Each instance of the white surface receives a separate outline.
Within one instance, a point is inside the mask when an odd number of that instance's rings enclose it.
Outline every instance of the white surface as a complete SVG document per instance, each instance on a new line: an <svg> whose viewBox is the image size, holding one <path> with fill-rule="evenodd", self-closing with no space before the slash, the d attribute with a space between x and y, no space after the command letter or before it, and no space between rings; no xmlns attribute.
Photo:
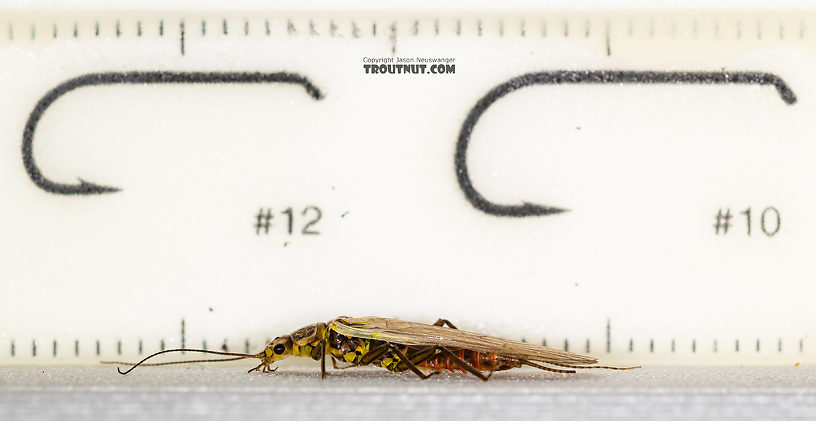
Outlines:
<svg viewBox="0 0 816 421"><path fill-rule="evenodd" d="M0 420L145 419L194 419L201 420L230 419L342 419L365 420L394 419L531 419L578 420L590 419L665 420L787 420L812 419L816 413L816 371L812 367L652 368L623 372L585 372L575 375L556 375L531 371L498 373L488 384L460 374L446 374L422 381L410 375L392 375L381 370L331 372L326 380L321 381L316 366L309 369L282 368L272 375L246 374L243 366L217 367L141 368L126 376L119 376L112 367L0 367Z"/></svg>
<svg viewBox="0 0 816 421"><path fill-rule="evenodd" d="M816 24L816 14L740 12L611 14L570 12L457 14L313 13L18 13L3 14L0 29L10 23L16 37L0 37L0 189L11 199L0 202L0 362L28 364L91 362L118 356L133 358L141 341L145 353L182 344L180 321L186 320L185 345L260 349L264 341L308 323L341 315L379 315L427 322L443 316L466 329L586 352L612 363L713 364L814 362L813 250L816 141L812 141ZM469 206L455 180L453 153L462 121L478 99L497 84L524 73L548 69L760 70L780 74L800 99L796 105L785 104L771 86L537 86L506 96L485 114L473 134L468 161L473 180L483 194L500 203L538 202L572 209L563 215L518 220L487 215ZM60 182L88 181L122 187L122 192L94 197L59 197L35 188L21 166L20 146L25 120L42 94L71 77L91 72L128 70L217 71L290 71L305 74L327 94L316 102L294 86L126 86L81 88L59 99L43 116L34 143L34 155L44 174ZM364 75L362 57L390 56L393 49L400 56L453 56L458 73L444 76ZM297 214L308 204L322 207L321 236L286 236L281 211L291 205ZM781 210L781 233L769 239L757 229L758 213L768 205ZM258 208L273 208L277 219L272 234L258 236L253 226ZM713 234L716 210L728 207L736 216L728 237ZM743 234L739 210L754 207L753 237ZM182 20L185 25L185 56L180 53Z"/></svg>

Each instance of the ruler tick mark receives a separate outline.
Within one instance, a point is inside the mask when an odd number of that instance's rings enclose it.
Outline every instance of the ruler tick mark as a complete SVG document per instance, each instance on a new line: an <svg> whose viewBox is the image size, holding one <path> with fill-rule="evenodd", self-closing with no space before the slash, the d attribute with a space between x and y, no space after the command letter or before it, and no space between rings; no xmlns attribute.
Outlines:
<svg viewBox="0 0 816 421"><path fill-rule="evenodd" d="M76 340L74 342L74 353L77 358L79 355L79 342L80 341Z"/></svg>
<svg viewBox="0 0 816 421"><path fill-rule="evenodd" d="M569 21L565 20L563 22L563 34L565 38L568 37L569 33L569 27L568 22Z"/></svg>
<svg viewBox="0 0 816 421"><path fill-rule="evenodd" d="M782 351L782 338L778 338L778 344L777 349L780 354Z"/></svg>
<svg viewBox="0 0 816 421"><path fill-rule="evenodd" d="M181 319L181 348L185 348L186 342L185 322L185 319Z"/></svg>
<svg viewBox="0 0 816 421"><path fill-rule="evenodd" d="M185 23L183 19L182 21L180 21L180 53L183 57L185 54Z"/></svg>
<svg viewBox="0 0 816 421"><path fill-rule="evenodd" d="M138 341L138 354L141 355L143 354L143 342L141 338Z"/></svg>
<svg viewBox="0 0 816 421"><path fill-rule="evenodd" d="M15 40L14 39L13 29L13 25L14 24L10 23L8 25L8 39L11 41Z"/></svg>
<svg viewBox="0 0 816 421"><path fill-rule="evenodd" d="M201 23L201 34L202 36L206 36L206 20L202 20Z"/></svg>
<svg viewBox="0 0 816 421"><path fill-rule="evenodd" d="M713 345L713 352L716 353L718 352L718 344L717 340L714 340Z"/></svg>
<svg viewBox="0 0 816 421"><path fill-rule="evenodd" d="M799 352L802 353L804 349L804 343L803 338L800 338L799 343Z"/></svg>
<svg viewBox="0 0 816 421"><path fill-rule="evenodd" d="M522 37L525 37L526 35L526 21L524 20L521 21L521 25L520 32Z"/></svg>
<svg viewBox="0 0 816 421"><path fill-rule="evenodd" d="M36 27L33 23L31 26L31 31L30 36L33 41L36 37Z"/></svg>
<svg viewBox="0 0 816 421"><path fill-rule="evenodd" d="M696 339L693 339L692 342L692 353L696 353Z"/></svg>
<svg viewBox="0 0 816 421"><path fill-rule="evenodd" d="M607 319L606 328L606 353L610 353L611 351L611 319L609 318Z"/></svg>
<svg viewBox="0 0 816 421"><path fill-rule="evenodd" d="M359 38L360 36L360 30L358 26L357 25L356 21L352 21L352 34L351 34L353 38Z"/></svg>
<svg viewBox="0 0 816 421"><path fill-rule="evenodd" d="M674 353L676 349L676 343L675 339L672 339L671 342L671 352Z"/></svg>
<svg viewBox="0 0 816 421"><path fill-rule="evenodd" d="M652 338L650 338L649 352L652 353L654 353L654 339Z"/></svg>
<svg viewBox="0 0 816 421"><path fill-rule="evenodd" d="M437 35L438 36L440 32L439 25L439 21L437 18L434 22L434 29L435 35Z"/></svg>
<svg viewBox="0 0 816 421"><path fill-rule="evenodd" d="M316 30L315 24L313 20L310 19L309 22L309 32L310 36L318 36L320 35Z"/></svg>
<svg viewBox="0 0 816 421"><path fill-rule="evenodd" d="M757 339L756 342L756 352L760 352L760 339Z"/></svg>
<svg viewBox="0 0 816 421"><path fill-rule="evenodd" d="M589 38L590 34L590 28L591 24L589 20L586 20L585 23L585 38Z"/></svg>
<svg viewBox="0 0 816 421"><path fill-rule="evenodd" d="M159 35L163 37L164 35L164 20L160 20L159 23Z"/></svg>
<svg viewBox="0 0 816 421"><path fill-rule="evenodd" d="M223 35L228 35L228 24L226 19L222 19L222 29Z"/></svg>
<svg viewBox="0 0 816 421"><path fill-rule="evenodd" d="M330 20L329 32L331 37L336 37L337 35L337 33L338 27L334 21L335 20Z"/></svg>
<svg viewBox="0 0 816 421"><path fill-rule="evenodd" d="M143 32L142 27L142 23L140 19L138 22L137 20L137 35L138 37L142 37Z"/></svg>
<svg viewBox="0 0 816 421"><path fill-rule="evenodd" d="M462 28L462 24L461 19L457 19L456 24L456 30L455 32L457 36L461 36Z"/></svg>
<svg viewBox="0 0 816 421"><path fill-rule="evenodd" d="M654 38L654 34L655 30L654 21L653 19L650 19L649 24L649 37L650 39Z"/></svg>
<svg viewBox="0 0 816 421"><path fill-rule="evenodd" d="M739 340L738 338L735 342L735 352L740 352Z"/></svg>
<svg viewBox="0 0 816 421"><path fill-rule="evenodd" d="M784 25L780 20L779 25L779 39L782 40L784 39Z"/></svg>
<svg viewBox="0 0 816 421"><path fill-rule="evenodd" d="M10 347L10 353L12 357L15 357L16 355L15 343L12 339Z"/></svg>
<svg viewBox="0 0 816 421"><path fill-rule="evenodd" d="M54 339L52 345L52 355L55 359L57 356L57 341L58 340Z"/></svg>
<svg viewBox="0 0 816 421"><path fill-rule="evenodd" d="M477 36L481 37L483 34L482 22L480 18L477 22Z"/></svg>
<svg viewBox="0 0 816 421"><path fill-rule="evenodd" d="M757 23L757 39L760 40L762 39L762 36L761 23L759 20Z"/></svg>
<svg viewBox="0 0 816 421"><path fill-rule="evenodd" d="M162 339L160 341L160 351L164 351L166 347L165 346L165 341L166 340Z"/></svg>
<svg viewBox="0 0 816 421"><path fill-rule="evenodd" d="M419 32L419 21L417 20L415 20L413 24L412 31L412 35L417 36L418 36Z"/></svg>
<svg viewBox="0 0 816 421"><path fill-rule="evenodd" d="M35 357L36 357L37 353L37 349L36 340L32 340L32 356Z"/></svg>
<svg viewBox="0 0 816 421"><path fill-rule="evenodd" d="M265 32L267 36L271 35L271 32L270 23L268 19L266 19L265 22Z"/></svg>
<svg viewBox="0 0 816 421"><path fill-rule="evenodd" d="M630 338L629 343L629 353L632 353L633 351L633 340L634 339Z"/></svg>
<svg viewBox="0 0 816 421"><path fill-rule="evenodd" d="M101 352L101 347L100 342L97 338L95 345L96 345L96 355L99 356Z"/></svg>
<svg viewBox="0 0 816 421"><path fill-rule="evenodd" d="M55 24L53 24L52 29L52 36L55 40L57 37L57 25Z"/></svg>
<svg viewBox="0 0 816 421"><path fill-rule="evenodd" d="M542 22L542 37L546 37L547 35L547 21L545 20L543 21Z"/></svg>
<svg viewBox="0 0 816 421"><path fill-rule="evenodd" d="M392 55L395 55L396 51L397 43L397 26L396 22L392 22L390 29L391 52Z"/></svg>
<svg viewBox="0 0 816 421"><path fill-rule="evenodd" d="M121 35L121 30L120 21L118 20L116 20L115 25L115 29L116 37L120 37Z"/></svg>
<svg viewBox="0 0 816 421"><path fill-rule="evenodd" d="M95 37L99 37L100 33L100 25L98 21L96 21L95 24L95 33L94 31Z"/></svg>
<svg viewBox="0 0 816 421"><path fill-rule="evenodd" d="M207 350L207 343L206 339L203 339L202 342L202 349Z"/></svg>
<svg viewBox="0 0 816 421"><path fill-rule="evenodd" d="M741 20L737 20L736 25L736 38L741 40L742 36Z"/></svg>
<svg viewBox="0 0 816 421"><path fill-rule="evenodd" d="M611 56L611 51L610 28L610 24L609 20L606 21L605 30L605 36L606 50L606 54L607 56Z"/></svg>
<svg viewBox="0 0 816 421"><path fill-rule="evenodd" d="M377 31L377 26L376 22L373 22L372 25L372 36L376 37Z"/></svg>
<svg viewBox="0 0 816 421"><path fill-rule="evenodd" d="M803 20L801 20L800 23L799 38L802 39L804 38L805 28L805 24Z"/></svg>
<svg viewBox="0 0 816 421"><path fill-rule="evenodd" d="M244 22L244 32L245 36L248 36L249 34L249 22L250 21L246 20Z"/></svg>
<svg viewBox="0 0 816 421"><path fill-rule="evenodd" d="M585 347L585 351L586 353L590 353L590 339L587 339L586 342Z"/></svg>
<svg viewBox="0 0 816 421"><path fill-rule="evenodd" d="M565 339L564 344L564 351L568 351L569 349L569 344L568 339Z"/></svg>
<svg viewBox="0 0 816 421"><path fill-rule="evenodd" d="M291 35L296 33L296 29L292 21L291 20L287 20L287 33Z"/></svg>

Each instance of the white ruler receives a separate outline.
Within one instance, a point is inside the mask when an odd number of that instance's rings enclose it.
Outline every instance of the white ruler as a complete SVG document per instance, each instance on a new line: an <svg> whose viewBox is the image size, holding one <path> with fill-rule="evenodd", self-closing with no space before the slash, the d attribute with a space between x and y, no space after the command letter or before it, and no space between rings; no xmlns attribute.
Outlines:
<svg viewBox="0 0 816 421"><path fill-rule="evenodd" d="M308 323L341 315L378 315L425 321L446 317L461 327L591 354L611 363L678 364L792 364L816 362L813 246L816 142L810 136L816 104L816 14L801 12L608 13L408 14L268 12L201 13L95 12L56 13L7 10L0 15L0 192L0 364L93 363L102 359L125 359L176 346L256 351L269 339Z"/></svg>

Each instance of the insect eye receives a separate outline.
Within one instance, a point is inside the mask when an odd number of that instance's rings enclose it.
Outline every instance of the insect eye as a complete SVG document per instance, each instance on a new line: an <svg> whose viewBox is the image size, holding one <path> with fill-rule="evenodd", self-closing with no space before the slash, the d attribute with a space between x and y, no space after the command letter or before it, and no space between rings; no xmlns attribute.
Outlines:
<svg viewBox="0 0 816 421"><path fill-rule="evenodd" d="M279 355L284 353L285 351L285 345L281 344L278 344L273 347L273 351L274 353Z"/></svg>

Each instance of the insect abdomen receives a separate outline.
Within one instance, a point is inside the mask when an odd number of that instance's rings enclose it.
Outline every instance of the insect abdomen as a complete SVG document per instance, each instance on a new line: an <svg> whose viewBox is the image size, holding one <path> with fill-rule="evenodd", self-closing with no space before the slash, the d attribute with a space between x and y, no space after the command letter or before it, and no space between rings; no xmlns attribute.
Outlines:
<svg viewBox="0 0 816 421"><path fill-rule="evenodd" d="M465 362L478 370L483 372L507 370L513 368L520 367L521 363L515 358L498 355L494 353L482 353L470 350L461 349L459 350L451 350L451 352ZM452 371L466 371L448 356L441 354L437 354L429 360L421 365L424 368L433 371L441 371L445 370Z"/></svg>

